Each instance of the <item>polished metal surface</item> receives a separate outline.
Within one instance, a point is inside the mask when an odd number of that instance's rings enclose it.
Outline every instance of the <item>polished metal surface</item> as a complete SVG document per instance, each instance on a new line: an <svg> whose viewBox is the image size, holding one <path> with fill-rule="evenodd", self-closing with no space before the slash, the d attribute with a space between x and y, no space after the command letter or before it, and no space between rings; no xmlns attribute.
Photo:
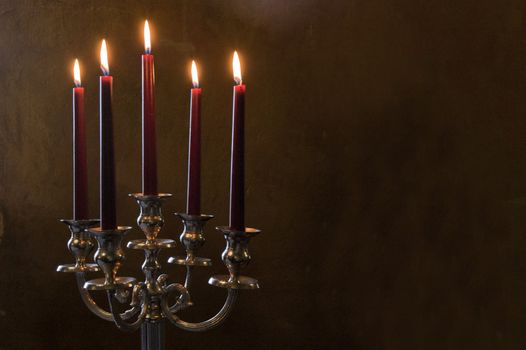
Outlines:
<svg viewBox="0 0 526 350"><path fill-rule="evenodd" d="M163 300L162 307L164 313L169 321L177 327L186 331L199 332L207 331L216 327L223 323L227 318L231 312L237 298L238 293L238 289L228 289L228 292L226 300L223 306L218 313L205 321L193 323L194 322L188 322L181 319L173 312L171 312L166 300Z"/></svg>
<svg viewBox="0 0 526 350"><path fill-rule="evenodd" d="M188 257L178 256L173 256L175 257L170 257L167 261L168 263L173 264L179 265L196 266L211 266L212 264L211 259L208 258L194 257L191 259L186 258Z"/></svg>
<svg viewBox="0 0 526 350"><path fill-rule="evenodd" d="M133 193L128 196L135 198L140 207L140 214L137 219L137 223L145 235L147 240L155 240L161 229L164 223L161 208L164 201L172 196L171 194L145 195L141 193Z"/></svg>
<svg viewBox="0 0 526 350"><path fill-rule="evenodd" d="M243 267L247 266L251 259L248 249L250 239L262 231L252 228L247 228L243 231L233 230L228 227L217 227L218 230L223 233L227 244L225 249L222 254L222 259L229 271L229 275L222 275L214 276L209 279L209 284L219 287L237 289L258 289L259 285L256 279L249 277L240 275L240 271Z"/></svg>
<svg viewBox="0 0 526 350"><path fill-rule="evenodd" d="M241 276L233 277L230 275L215 275L209 279L208 283L211 285L223 288L240 289L249 289L247 290L255 289L259 289L259 284L257 280L253 278L245 276Z"/></svg>
<svg viewBox="0 0 526 350"><path fill-rule="evenodd" d="M71 235L67 245L68 249L75 259L75 264L67 264L57 266L57 272L83 272L98 271L99 269L98 264L90 264L86 263L86 259L91 253L94 247L94 243L93 240L86 231L88 229L98 224L99 220L98 219L86 220L66 220L64 219L60 221L67 225L70 231Z"/></svg>
<svg viewBox="0 0 526 350"><path fill-rule="evenodd" d="M176 241L169 239L157 239L150 241L142 239L144 240L132 240L127 243L127 248L132 249L144 250L148 249L152 250L153 249L161 249L172 248L176 246Z"/></svg>
<svg viewBox="0 0 526 350"><path fill-rule="evenodd" d="M136 240L128 243L129 248L144 250L145 258L142 269L145 279L140 285L145 295L145 305L147 310L146 319L150 322L155 322L160 321L163 317L160 307L161 300L166 294L164 288L166 281L166 276L161 277L161 266L159 260L159 253L162 248L173 248L176 241L163 239L156 239L163 226L164 222L162 214L162 203L172 195L168 194L151 195L145 196L141 194L131 194L136 200L140 207L140 213L137 221L138 225L145 235L146 240Z"/></svg>
<svg viewBox="0 0 526 350"><path fill-rule="evenodd" d="M180 236L180 240L186 251L186 257L177 256L168 258L168 262L173 264L193 266L211 266L211 259L207 258L197 257L195 255L200 248L204 245L205 241L204 233L204 229L206 222L214 217L211 215L190 215L182 213L176 213L175 215L181 218L183 222L184 229Z"/></svg>
<svg viewBox="0 0 526 350"><path fill-rule="evenodd" d="M104 278L102 282L98 278L97 280L89 281L85 284L86 289L101 290L119 289L125 287L132 282L130 278L120 278L118 281L116 276L119 269L125 258L121 243L123 237L132 227L121 226L114 229L104 230L99 227L88 229L88 232L98 241L98 248L94 255L94 259L104 274Z"/></svg>
<svg viewBox="0 0 526 350"><path fill-rule="evenodd" d="M175 214L183 220L184 229L180 236L180 240L186 252L185 256L170 257L167 262L187 267L184 283L168 283L169 276L161 273L160 250L174 248L176 244L175 240L158 238L164 224L162 213L162 204L171 194L147 195L136 193L131 195L141 207L137 223L146 238L127 242L127 248L144 251L145 257L142 267L144 281L138 281L132 277L119 277L117 273L125 258L121 245L123 237L132 227L119 227L113 230L102 230L96 226L99 220L86 220L82 221L62 220L70 227L71 237L67 247L75 259L75 264L58 266L57 270L63 272L76 272L77 283L82 300L90 311L104 320L113 322L121 330L129 332L141 329L142 350L164 350L164 324L166 319L177 327L187 331L197 332L209 330L224 322L232 310L240 289L259 289L258 281L252 278L240 275L240 270L248 264L251 258L248 249L250 239L261 231L249 228L244 231L231 230L227 227L217 227L225 236L226 247L222 254L222 259L230 274L210 277L209 284L227 289L227 297L221 309L213 316L201 322L187 322L176 316L178 312L194 305L191 299L190 291L193 269L197 266L211 266L211 259L195 256L205 242L204 232L205 224L213 215L201 215ZM98 305L90 295L90 291L106 291L109 307L108 311ZM93 257L96 264L85 263L94 248L93 238L98 242L98 248ZM86 273L101 271L104 276L86 281ZM120 314L120 304L126 304L130 307ZM169 300L176 300L170 305Z"/></svg>
<svg viewBox="0 0 526 350"><path fill-rule="evenodd" d="M64 272L68 273L77 272L95 272L100 271L100 269L97 264L90 263L88 264L84 264L80 265L74 264L64 264L57 266L56 272Z"/></svg>
<svg viewBox="0 0 526 350"><path fill-rule="evenodd" d="M144 322L141 327L141 350L165 350L165 324L164 320L156 322Z"/></svg>
<svg viewBox="0 0 526 350"><path fill-rule="evenodd" d="M89 290L97 291L98 290L109 290L124 289L128 289L132 288L136 283L136 279L132 277L115 277L111 283L108 282L106 278L100 278L89 280L84 283L84 289Z"/></svg>
<svg viewBox="0 0 526 350"><path fill-rule="evenodd" d="M85 273L77 273L77 283L79 292L83 301L89 310L96 315L101 318L107 321L114 322L113 316L111 312L105 310L96 304L96 303L92 298L88 290L83 287L86 282L85 277ZM133 307L121 314L121 318L125 320L135 316L140 310L140 307L136 305L132 305Z"/></svg>

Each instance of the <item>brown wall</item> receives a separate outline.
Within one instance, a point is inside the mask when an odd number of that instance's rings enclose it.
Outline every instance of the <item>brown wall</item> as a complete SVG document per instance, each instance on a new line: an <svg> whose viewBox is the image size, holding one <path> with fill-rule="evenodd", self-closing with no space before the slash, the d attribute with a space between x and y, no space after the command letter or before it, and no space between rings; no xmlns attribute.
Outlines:
<svg viewBox="0 0 526 350"><path fill-rule="evenodd" d="M0 246L0 349L138 349L140 335L120 333L114 326L91 315L79 300L73 276L53 272L56 265L70 261L65 244L68 232L56 219L71 216L71 65L76 56L81 60L87 97L91 199L90 210L98 215L97 81L99 40L108 38L111 70L115 78L115 101L119 224L134 224L138 208L125 194L140 190L140 63L142 19L151 18L156 59L160 189L175 194L166 207L165 237L176 237L182 227L171 212L184 210L185 199L189 79L188 62L194 56L202 67L204 133L203 209L217 216L208 229L208 242L201 255L214 257L215 266L197 273L194 309L184 314L193 321L211 314L219 307L225 292L205 284L209 275L225 271L218 258L224 241L211 227L227 223L232 49L241 51L247 90L247 224L265 231L250 244L254 260L245 273L260 278L262 290L244 293L229 322L207 334L190 334L168 327L167 348L186 349L416 349L523 349L526 345L526 215L526 16L524 1L313 0L107 1L9 0L0 2L0 204L3 240ZM141 254L130 250L122 275L140 276ZM182 268L164 265L175 281L182 279ZM128 238L141 238L137 229Z"/></svg>

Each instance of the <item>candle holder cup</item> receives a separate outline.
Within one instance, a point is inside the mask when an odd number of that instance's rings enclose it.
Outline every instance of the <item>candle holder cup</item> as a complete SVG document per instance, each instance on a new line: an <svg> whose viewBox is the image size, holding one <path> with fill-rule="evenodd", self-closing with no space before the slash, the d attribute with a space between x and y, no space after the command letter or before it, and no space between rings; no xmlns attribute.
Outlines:
<svg viewBox="0 0 526 350"><path fill-rule="evenodd" d="M130 277L116 277L117 273L125 258L125 256L121 246L122 238L132 228L120 226L115 229L104 230L99 227L89 229L88 232L98 241L98 248L94 256L95 261L104 274L104 278L95 279L88 281L84 284L84 288L88 290L113 290L125 288L132 288L136 282L134 278Z"/></svg>
<svg viewBox="0 0 526 350"><path fill-rule="evenodd" d="M193 215L181 213L174 214L181 219L183 223L184 229L180 236L180 240L186 251L186 257L178 256L169 258L167 262L175 264L190 266L211 266L211 259L199 257L196 256L197 251L205 244L204 227L209 220L213 218L213 215L208 215L204 214L198 215Z"/></svg>
<svg viewBox="0 0 526 350"><path fill-rule="evenodd" d="M209 284L222 288L241 289L259 289L259 284L256 279L249 277L240 275L241 269L247 266L251 259L248 249L250 239L262 231L252 228L246 228L244 231L231 229L230 227L217 227L216 229L223 233L227 244L225 249L222 254L222 259L229 272L229 275L220 275L214 276L209 279Z"/></svg>
<svg viewBox="0 0 526 350"><path fill-rule="evenodd" d="M75 264L65 264L57 266L57 271L70 273L75 272L82 272L99 271L98 264L86 263L87 258L92 252L94 247L94 243L87 230L99 223L99 219L77 220L70 220L62 219L60 221L67 225L71 234L67 244L68 249L75 259Z"/></svg>
<svg viewBox="0 0 526 350"><path fill-rule="evenodd" d="M137 223L145 235L148 241L154 241L164 225L161 208L164 201L172 196L171 194L163 194L149 195L141 193L135 193L128 195L134 198L140 206L140 214L137 220Z"/></svg>

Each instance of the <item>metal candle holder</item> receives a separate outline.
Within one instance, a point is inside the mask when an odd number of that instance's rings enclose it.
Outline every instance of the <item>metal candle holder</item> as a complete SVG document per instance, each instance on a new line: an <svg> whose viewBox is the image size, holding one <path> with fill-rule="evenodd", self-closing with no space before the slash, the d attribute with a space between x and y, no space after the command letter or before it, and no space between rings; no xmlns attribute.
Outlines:
<svg viewBox="0 0 526 350"><path fill-rule="evenodd" d="M160 249L174 248L176 244L174 240L157 238L163 226L162 204L171 194L145 195L139 193L131 195L141 207L137 223L147 238L127 242L127 248L144 250L145 258L142 268L145 280L139 283L134 277L118 277L117 273L125 258L124 252L121 246L122 238L132 227L121 227L111 230L102 230L98 225L100 220L61 220L70 228L71 236L67 247L75 259L75 264L61 265L56 270L60 272L72 272L76 274L79 291L82 299L90 311L104 320L114 322L118 328L124 331L135 331L141 328L142 350L164 350L164 327L165 319L183 330L197 332L209 330L221 324L227 317L233 308L239 289L259 289L258 280L240 275L241 268L247 265L250 260L248 245L250 238L259 233L259 230L248 228L244 231L236 231L224 226L216 228L225 235L226 247L222 255L222 259L230 274L211 277L208 283L218 287L226 288L228 292L224 305L214 316L207 320L195 323L182 320L176 313L193 305L190 294L190 288L193 268L211 266L211 259L195 256L205 242L204 229L206 222L214 216L208 215L175 214L182 219L184 227L180 240L186 251L186 256L170 257L168 263L186 266L186 277L184 283L168 283L168 275L162 274L159 259ZM106 291L110 309L105 309L96 304L91 296L90 291ZM86 280L86 272L96 272L101 271L105 277ZM94 248L93 238L98 242L98 248L93 257L96 264L86 263ZM126 311L121 312L122 305L128 305ZM169 300L176 300L171 305Z"/></svg>

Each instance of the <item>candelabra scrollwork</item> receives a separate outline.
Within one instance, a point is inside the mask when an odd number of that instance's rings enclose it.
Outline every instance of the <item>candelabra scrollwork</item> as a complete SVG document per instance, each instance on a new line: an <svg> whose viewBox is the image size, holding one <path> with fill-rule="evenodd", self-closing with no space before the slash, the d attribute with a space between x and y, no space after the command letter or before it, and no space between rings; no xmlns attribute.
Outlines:
<svg viewBox="0 0 526 350"><path fill-rule="evenodd" d="M168 320L176 326L187 331L204 331L217 326L225 320L233 308L239 289L259 289L258 280L240 275L240 271L250 260L248 245L250 238L261 231L249 228L244 231L233 230L226 227L216 228L225 235L226 247L222 255L222 259L229 271L229 275L213 276L208 284L229 289L223 306L218 313L207 320L195 323L182 320L177 314L181 310L193 305L190 293L193 268L212 265L210 259L197 256L197 251L205 244L204 228L211 215L199 215L177 214L182 220L184 229L180 236L180 240L186 252L186 256L175 256L168 259L169 263L186 266L186 275L184 283L169 283L167 274L162 274L159 254L162 249L174 248L176 244L175 240L158 238L164 223L162 212L162 204L171 194L145 195L140 193L131 195L139 204L140 212L137 222L146 238L127 242L127 248L144 251L145 257L142 267L144 281L138 281L132 277L119 277L117 273L125 258L121 245L123 237L131 228L127 226L105 231L96 226L99 220L63 220L69 227L72 234L67 246L75 259L75 264L61 265L56 270L62 272L75 272L79 290L82 299L90 311L104 320L113 321L119 329L126 331L135 331L142 326L143 350L163 350L163 320ZM105 309L98 305L91 296L92 291L106 291L110 310ZM94 248L94 238L99 245L93 257L96 264L85 263ZM105 277L86 280L86 273L101 271ZM126 304L127 310L120 311Z"/></svg>

